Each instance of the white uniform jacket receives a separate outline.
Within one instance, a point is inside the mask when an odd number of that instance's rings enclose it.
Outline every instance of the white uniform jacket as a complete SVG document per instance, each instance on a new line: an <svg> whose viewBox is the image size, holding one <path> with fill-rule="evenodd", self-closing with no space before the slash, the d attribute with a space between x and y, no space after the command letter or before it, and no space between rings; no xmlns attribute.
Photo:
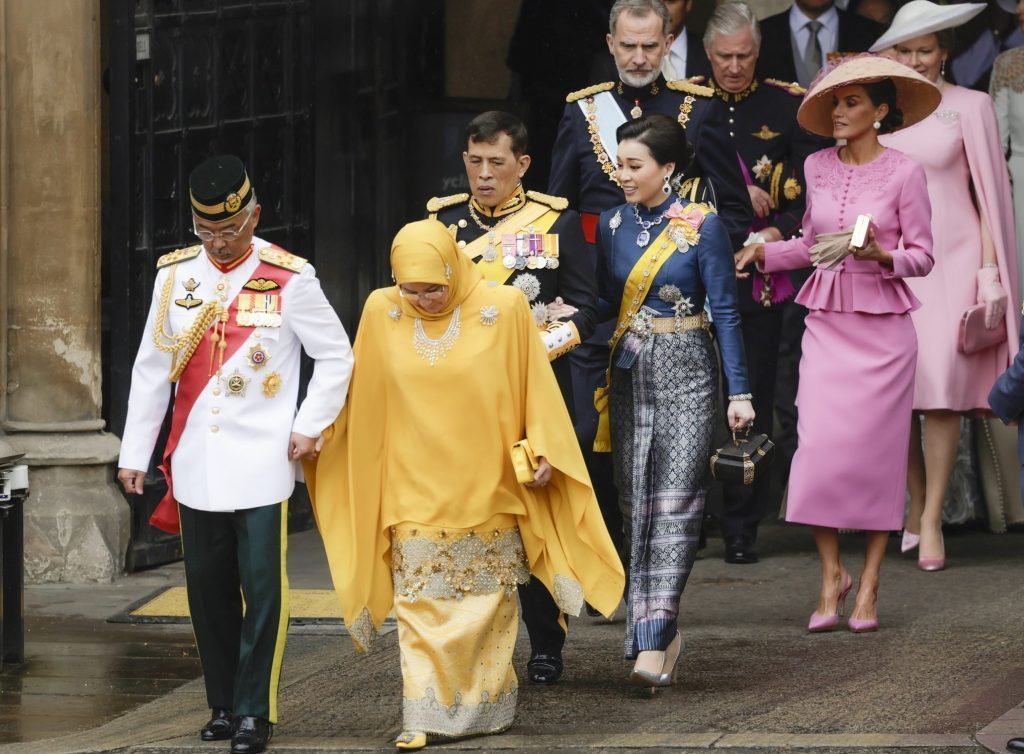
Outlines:
<svg viewBox="0 0 1024 754"><path fill-rule="evenodd" d="M280 327L252 327L247 339L210 379L194 405L171 459L174 499L190 508L207 511L230 511L278 503L292 495L297 467L287 456L291 432L317 438L336 418L344 405L354 359L347 334L321 288L312 266L308 264L289 278L280 292ZM158 269L153 300L139 352L134 365L126 424L120 454L119 467L140 470L148 469L170 398L171 354L155 347L153 337L160 296L168 276L175 275L165 328L168 333L179 333L190 326L202 307L189 299L205 302L217 297L228 307L260 264L259 252L272 244L255 237L253 253L240 266L223 274L204 253ZM301 407L296 411L301 348L314 360L314 371ZM246 383L243 395L227 389L227 379L237 372ZM280 388L269 396L263 385L272 373L278 376ZM209 366L194 364L205 371Z"/></svg>

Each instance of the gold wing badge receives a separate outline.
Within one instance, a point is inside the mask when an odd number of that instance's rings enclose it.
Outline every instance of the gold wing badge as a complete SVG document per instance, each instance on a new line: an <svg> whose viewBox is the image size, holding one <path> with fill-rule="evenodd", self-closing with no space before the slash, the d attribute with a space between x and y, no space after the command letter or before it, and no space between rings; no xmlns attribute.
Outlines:
<svg viewBox="0 0 1024 754"><path fill-rule="evenodd" d="M248 281L243 285L243 289L256 291L259 292L265 292L278 289L281 287L277 282L264 278L256 278Z"/></svg>
<svg viewBox="0 0 1024 754"><path fill-rule="evenodd" d="M759 139L767 141L774 139L782 135L781 133L770 130L767 124L761 126L760 130L752 133L753 136Z"/></svg>
<svg viewBox="0 0 1024 754"><path fill-rule="evenodd" d="M194 291L201 285L191 277L190 279L182 283L187 292L184 298L175 299L175 304L181 308L190 309L203 304L203 300L194 297Z"/></svg>

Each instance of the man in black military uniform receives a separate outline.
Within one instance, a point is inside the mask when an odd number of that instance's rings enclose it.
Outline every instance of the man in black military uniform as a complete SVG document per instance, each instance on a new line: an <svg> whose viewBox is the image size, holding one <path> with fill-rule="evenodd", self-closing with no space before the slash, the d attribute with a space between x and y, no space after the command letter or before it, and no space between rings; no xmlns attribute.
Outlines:
<svg viewBox="0 0 1024 754"><path fill-rule="evenodd" d="M715 89L715 106L725 119L734 154L746 181L755 216L750 231L766 242L790 237L799 232L805 207L804 159L821 145L818 139L805 133L797 124L796 115L804 90L799 86L770 79L758 80L755 76L760 38L757 19L746 2L732 2L719 5L708 22L704 42L714 75L709 84ZM783 312L794 289L786 273L767 275L754 271L750 277L737 281L744 344L756 416L753 431L766 434L772 432L775 383ZM758 525L768 506L770 474L759 475L753 486L725 485L721 526L726 549L725 560L730 563L755 563L758 557L753 549Z"/></svg>
<svg viewBox="0 0 1024 754"><path fill-rule="evenodd" d="M659 71L669 48L670 16L662 0L616 0L610 12L607 43L618 73L618 81L609 81L569 94L553 152L549 193L565 197L580 212L587 243L594 244L599 213L624 203L624 195L615 177L616 127L645 113L657 112L675 117L684 128L695 155L679 194L690 201L704 201L715 205L735 248L741 247L753 218L749 197L725 127L713 109L713 89L686 81L666 81ZM573 372L575 409L574 424L605 520L617 546L622 544L621 516L612 479L610 455L592 452L598 417L593 406L593 391L602 384L609 357L607 343L613 324L601 322L591 339L570 355Z"/></svg>
<svg viewBox="0 0 1024 754"><path fill-rule="evenodd" d="M464 161L472 193L431 199L426 206L430 217L446 224L462 251L472 257L488 282L519 287L529 302L570 412L573 406L571 377L567 360L561 357L594 331L597 295L594 270L583 238L578 213L568 209L566 199L524 190L520 182L530 165L526 129L518 119L504 112L490 111L477 116L467 127ZM559 609L543 584L535 578L520 588L520 598L532 648L527 675L534 683L553 683L563 672L561 653L566 634L559 624Z"/></svg>
<svg viewBox="0 0 1024 754"><path fill-rule="evenodd" d="M599 213L624 202L624 196L614 176L616 145L613 140L617 125L652 111L672 116L686 129L687 137L696 154L687 176L702 176L712 194L702 193L694 198L713 202L737 249L743 241L752 218L749 199L723 125L711 110L713 89L684 80L666 81L660 72L663 59L668 51L670 17L662 0L617 0L610 13L609 50L615 59L619 80L604 82L569 94L553 152L549 193L563 197L584 216L584 233L590 243L595 242L593 233Z"/></svg>

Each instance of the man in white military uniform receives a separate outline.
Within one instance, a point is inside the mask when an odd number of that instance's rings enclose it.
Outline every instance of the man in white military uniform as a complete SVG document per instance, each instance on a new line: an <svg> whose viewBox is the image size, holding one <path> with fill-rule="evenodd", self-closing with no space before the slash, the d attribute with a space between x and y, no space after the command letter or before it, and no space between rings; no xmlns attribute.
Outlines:
<svg viewBox="0 0 1024 754"><path fill-rule="evenodd" d="M167 408L172 383L177 382L171 431L162 459L169 490L150 523L174 532L180 519L189 606L213 716L200 732L202 740L231 740L232 754L255 754L264 750L277 718L277 692L288 621L288 592L286 566L287 500L293 491L297 461L314 457L320 432L334 421L343 405L354 360L347 335L321 289L311 264L255 236L261 209L240 159L216 155L196 167L190 178L194 228L202 244L165 255L159 261L151 309L134 368L118 476L127 492L140 494ZM315 361L305 400L296 412L302 349Z"/></svg>

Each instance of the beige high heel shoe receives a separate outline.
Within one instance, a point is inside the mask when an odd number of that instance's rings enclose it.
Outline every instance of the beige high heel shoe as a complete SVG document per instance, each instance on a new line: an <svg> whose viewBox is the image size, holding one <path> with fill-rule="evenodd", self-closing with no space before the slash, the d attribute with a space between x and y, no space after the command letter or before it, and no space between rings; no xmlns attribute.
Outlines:
<svg viewBox="0 0 1024 754"><path fill-rule="evenodd" d="M681 633L677 630L676 635L664 653L664 657L661 672L657 674L635 668L631 672L629 679L632 684L649 689L650 695L654 696L659 688L664 688L670 686L675 682L678 671L678 662L683 652L684 644L681 638Z"/></svg>

